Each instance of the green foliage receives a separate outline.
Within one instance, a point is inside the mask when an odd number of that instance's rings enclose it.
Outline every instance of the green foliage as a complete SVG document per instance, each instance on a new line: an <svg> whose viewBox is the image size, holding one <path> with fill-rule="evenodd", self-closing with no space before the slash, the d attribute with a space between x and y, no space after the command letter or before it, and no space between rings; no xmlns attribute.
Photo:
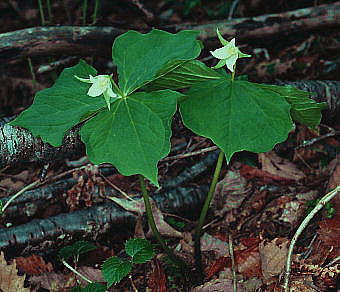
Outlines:
<svg viewBox="0 0 340 292"><path fill-rule="evenodd" d="M105 107L105 101L100 98L94 98L86 95L90 85L80 82L73 76L75 75L86 79L90 74L94 75L98 73L94 68L82 61L78 65L65 69L52 87L39 91L36 95L33 104L19 115L14 121L10 122L11 125L23 127L30 130L34 136L41 137L44 142L47 142L56 147L61 146L63 138L67 131L77 124L84 120L89 114L94 113Z"/></svg>
<svg viewBox="0 0 340 292"><path fill-rule="evenodd" d="M103 285L99 283L90 283L85 287L83 288L79 286L72 288L71 292L103 292L107 291L106 287Z"/></svg>
<svg viewBox="0 0 340 292"><path fill-rule="evenodd" d="M336 213L336 211L331 202L327 202L325 205L326 215L327 219L328 217L329 219L334 217ZM309 214L315 207L318 203L319 203L320 199L315 199L317 200L311 200L306 203L307 209L307 214Z"/></svg>
<svg viewBox="0 0 340 292"><path fill-rule="evenodd" d="M66 246L60 249L58 253L58 256L63 259L67 260L69 257L74 256L72 257L77 257L80 255L96 249L98 248L93 244L89 242L81 240L76 242L72 245L70 246Z"/></svg>
<svg viewBox="0 0 340 292"><path fill-rule="evenodd" d="M223 79L203 82L192 86L187 93L188 98L181 102L180 109L184 123L189 128L198 134L212 139L217 146L224 152L228 161L235 152L245 150L256 152L264 152L272 149L275 144L285 140L293 126L289 112L290 108L289 104L279 94L261 88L250 82L236 80Z"/></svg>
<svg viewBox="0 0 340 292"><path fill-rule="evenodd" d="M127 275L131 272L133 264L137 264L144 263L152 259L154 255L154 252L151 244L147 240L139 238L128 240L125 244L125 249L127 254L131 257L131 261L124 261L117 257L112 257L108 259L103 263L102 268L103 277L107 282L107 287L110 287L114 284L119 282Z"/></svg>
<svg viewBox="0 0 340 292"><path fill-rule="evenodd" d="M181 61L183 62L194 59L198 56L201 50L200 44L196 39L198 32L194 31L182 31L176 34L172 34L158 30L153 30L147 34L142 34L135 31L129 31L115 39L112 50L112 58L117 67L119 75L119 85L125 96L128 95L137 89L159 77L158 72L162 70L163 74L170 72L174 68L171 66L164 72L164 66Z"/></svg>
<svg viewBox="0 0 340 292"><path fill-rule="evenodd" d="M140 238L137 238L129 240L125 243L125 249L127 254L131 256L131 261L135 264L141 264L151 260L153 258L154 254L153 248L150 242L144 239Z"/></svg>

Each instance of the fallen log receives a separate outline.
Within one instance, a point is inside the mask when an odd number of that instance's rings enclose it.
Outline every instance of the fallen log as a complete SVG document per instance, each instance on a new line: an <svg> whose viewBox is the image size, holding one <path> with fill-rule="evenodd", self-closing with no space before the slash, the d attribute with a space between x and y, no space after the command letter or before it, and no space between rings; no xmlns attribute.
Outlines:
<svg viewBox="0 0 340 292"><path fill-rule="evenodd" d="M64 142L61 147L53 147L47 143L43 143L40 138L34 137L28 130L21 128L13 127L7 124L14 117L0 120L0 168L8 166L12 166L18 163L27 162L34 162L43 164L77 156L79 157L85 154L84 147L78 136L78 127L73 128L69 134L65 136ZM280 82L279 85L293 85L300 89L306 90L312 92L312 98L319 102L327 102L330 107L323 112L323 122L332 124L339 121L340 113L340 81L299 81L297 82Z"/></svg>
<svg viewBox="0 0 340 292"><path fill-rule="evenodd" d="M132 232L135 224L136 215L123 209L114 203L109 202L81 210L66 214L62 214L44 219L35 219L28 223L6 229L7 228L0 229L0 250L15 247L16 253L24 247L26 253L31 249L36 251L43 242L56 242L59 238L63 238L61 246L75 239L84 238L95 239L106 234L121 231L125 233ZM208 186L204 185L198 188L178 188L156 194L152 197L161 211L172 214L177 214L183 217L197 216L197 212L201 207L208 190ZM41 245L42 250L47 246Z"/></svg>
<svg viewBox="0 0 340 292"><path fill-rule="evenodd" d="M338 28L340 24L340 1L335 3L322 5L276 14L269 14L255 17L243 18L238 18L230 20L219 20L200 25L192 24L185 24L164 26L159 28L172 32L176 32L186 29L191 29L200 31L199 38L204 41L216 43L216 26L226 38L237 37L239 44L249 43L255 40L263 41L264 38L276 38L286 39L291 35L294 39L297 33L306 32L316 30L323 30L326 28ZM112 27L98 27L52 26L50 27L36 27L0 34L0 62L37 56L67 55L88 56L99 56L110 57L112 43L117 36L126 31Z"/></svg>

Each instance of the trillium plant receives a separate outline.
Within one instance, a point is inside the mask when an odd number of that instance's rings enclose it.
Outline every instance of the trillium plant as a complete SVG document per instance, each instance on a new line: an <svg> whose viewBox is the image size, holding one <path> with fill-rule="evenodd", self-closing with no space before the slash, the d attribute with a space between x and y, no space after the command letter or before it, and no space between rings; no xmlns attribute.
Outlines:
<svg viewBox="0 0 340 292"><path fill-rule="evenodd" d="M235 44L235 39L227 42L217 30L217 35L223 47L210 52L219 61L212 69L197 59L202 49L202 43L196 39L199 32L186 30L173 34L159 30L153 30L146 34L133 31L128 31L115 39L112 49L112 59L117 69L117 75L99 75L95 69L84 61L70 68L65 69L52 87L41 91L36 94L33 104L10 124L28 129L36 136L56 147L61 146L65 134L74 126L81 123L80 136L85 145L88 158L93 164L110 163L124 176L138 175L145 204L149 224L155 236L170 258L177 264L184 265L166 245L157 229L152 213L148 195L145 184L145 178L159 187L157 163L170 153L171 121L178 107L185 126L197 134L209 138L219 148L220 152L211 186L201 213L195 236L195 250L198 270L200 267L200 241L201 231L218 179L223 160L228 163L235 152L245 150L258 153L271 150L275 144L285 141L293 126L293 120L311 127L317 126L321 118L320 110L325 106L310 99L309 93L290 86L279 86L253 83L235 75L237 59L251 56L241 52Z"/></svg>

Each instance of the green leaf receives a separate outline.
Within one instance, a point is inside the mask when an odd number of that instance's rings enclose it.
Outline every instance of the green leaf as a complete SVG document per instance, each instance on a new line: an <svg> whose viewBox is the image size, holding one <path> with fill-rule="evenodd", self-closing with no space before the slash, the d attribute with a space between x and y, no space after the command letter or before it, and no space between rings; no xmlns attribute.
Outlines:
<svg viewBox="0 0 340 292"><path fill-rule="evenodd" d="M126 253L132 257L132 262L136 264L139 264L144 263L151 260L154 256L154 252L151 243L145 239L141 238L135 238L127 241L126 240L125 247Z"/></svg>
<svg viewBox="0 0 340 292"><path fill-rule="evenodd" d="M71 292L104 292L106 291L106 287L103 285L99 283L90 283L85 287L83 288L79 286L72 288Z"/></svg>
<svg viewBox="0 0 340 292"><path fill-rule="evenodd" d="M320 123L322 115L321 114L321 110L328 107L327 103L318 103L310 98L310 92L305 91L301 90L289 85L283 86L269 85L261 84L257 85L267 90L271 90L274 92L279 94L286 99L286 100L291 106L291 113L293 120L297 121L309 127L314 128Z"/></svg>
<svg viewBox="0 0 340 292"><path fill-rule="evenodd" d="M96 249L98 247L91 243L86 241L81 240L76 242L73 245L64 247L59 250L58 255L59 257L66 260L67 259L72 256L78 256L80 255Z"/></svg>
<svg viewBox="0 0 340 292"><path fill-rule="evenodd" d="M145 88L148 91L164 89L172 89L172 90L190 87L192 85L203 81L217 79L221 79L222 77L219 73L212 69L208 67L203 63L197 60L192 60L184 62L180 61L170 64L161 70L157 75L158 78L151 82L146 85ZM169 67L173 66L173 69Z"/></svg>
<svg viewBox="0 0 340 292"><path fill-rule="evenodd" d="M104 278L107 283L107 287L111 287L114 284L119 282L127 275L131 272L132 267L132 263L130 262L124 261L115 256L108 259L103 263L102 268L102 273Z"/></svg>
<svg viewBox="0 0 340 292"><path fill-rule="evenodd" d="M183 119L185 125L199 135L210 138L225 154L228 162L235 152L246 150L254 152L264 152L272 149L275 144L285 140L293 126L290 115L290 106L280 95L274 92L263 89L249 82L236 80L232 82L230 79L208 81L194 85L187 93L188 97L180 105L180 109Z"/></svg>
<svg viewBox="0 0 340 292"><path fill-rule="evenodd" d="M63 138L67 131L80 122L88 115L106 107L105 102L103 98L94 98L86 95L90 85L77 80L74 75L84 78L88 78L90 74L95 75L97 70L88 65L84 61L80 61L80 63L70 68L64 69L60 76L52 87L38 92L35 97L33 104L19 115L14 121L10 122L11 125L23 127L31 131L34 136L41 137L44 142L47 142L56 147L61 145Z"/></svg>
<svg viewBox="0 0 340 292"><path fill-rule="evenodd" d="M152 182L158 186L157 175L158 171L157 166L158 161L169 153L170 145L169 139L171 132L170 125L172 117L176 109L176 100L179 95L178 93L167 90L150 93L136 93L126 98L119 99L113 104L110 112L106 111L101 112L95 117L87 122L81 129L81 139L86 145L87 154L90 161L96 164L105 163L111 163L124 175L142 174Z"/></svg>
<svg viewBox="0 0 340 292"><path fill-rule="evenodd" d="M119 85L124 94L128 95L145 84L157 78L157 73L165 66L172 62L181 60L183 61L195 59L199 54L201 50L200 44L196 39L198 32L185 30L175 34L170 33L155 29L145 35L131 30L116 38L113 45L112 52L113 61L117 66L119 77Z"/></svg>

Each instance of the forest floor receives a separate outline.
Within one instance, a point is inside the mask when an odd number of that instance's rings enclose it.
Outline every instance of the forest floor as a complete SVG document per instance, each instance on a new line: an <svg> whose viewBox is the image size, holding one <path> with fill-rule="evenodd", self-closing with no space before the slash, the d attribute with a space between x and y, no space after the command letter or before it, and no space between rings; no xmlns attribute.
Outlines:
<svg viewBox="0 0 340 292"><path fill-rule="evenodd" d="M340 185L340 177L339 104L340 94L339 83L335 83L334 97L317 97L334 105L324 116L319 127L313 130L298 124L286 141L277 145L273 151L257 154L244 151L235 155L229 165L224 165L202 236L201 245L205 277L200 286L195 287L168 261L154 240L156 255L152 261L136 266L132 273L108 291L233 291L233 280L237 280L237 291L282 291L282 287L289 245L298 227L321 197ZM109 256L116 255L125 258L124 243L129 238L144 236L151 239L143 213L138 211L141 205L127 206L122 200L119 205L127 212L117 211L108 219L98 219L100 228L91 230L87 215L97 217L95 207L107 203L113 204L109 196L139 196L141 191L136 176L124 177L112 168L101 169L89 166L82 148L46 164L41 161L22 161L10 163L0 170L0 199L7 198L41 177L53 177L38 192L29 194L33 201L15 201L0 219L0 287L0 291L68 291L84 281L64 266L57 256L58 250L79 240L86 240L95 244L98 248L69 263L93 281L103 282L100 266ZM222 23L228 19L247 18L327 5L340 5L340 2L303 0L289 1L246 0L242 1L153 0L81 1L43 1L43 17L37 1L21 1L9 0L0 2L0 48L2 34L28 28L42 26L109 26L125 31L131 29L146 32L153 28L166 29L185 24L193 27L211 22ZM177 113L173 123L172 149L169 157L159 163L161 192L149 183L148 189L154 196L156 203L163 201L156 209L158 226L178 255L194 266L192 235L207 187L211 181L216 155L212 142L185 129ZM322 81L340 81L340 31L338 26L319 29L315 27L280 35L280 29L265 38L242 39L241 50L253 56L248 62L241 60L238 70L254 82L273 83L284 81L302 82L308 86L310 80ZM290 291L338 291L340 238L340 198L338 194L308 224L299 238L294 249L290 279ZM6 59L6 51L0 51L0 118L9 118L30 106L37 91L51 86L63 69L74 65L83 57L103 74L111 74L114 67L109 57L70 53L44 55L35 50L29 57ZM61 226L51 224L43 236L28 230L28 224L40 226L61 215ZM209 53L217 43L203 41L205 48L200 59L210 66L214 65ZM116 226L105 226L104 220L115 222ZM47 9L47 2L51 2L51 10ZM95 14L95 3L100 4ZM4 237L14 230L10 238ZM66 229L69 223L74 230Z"/></svg>

